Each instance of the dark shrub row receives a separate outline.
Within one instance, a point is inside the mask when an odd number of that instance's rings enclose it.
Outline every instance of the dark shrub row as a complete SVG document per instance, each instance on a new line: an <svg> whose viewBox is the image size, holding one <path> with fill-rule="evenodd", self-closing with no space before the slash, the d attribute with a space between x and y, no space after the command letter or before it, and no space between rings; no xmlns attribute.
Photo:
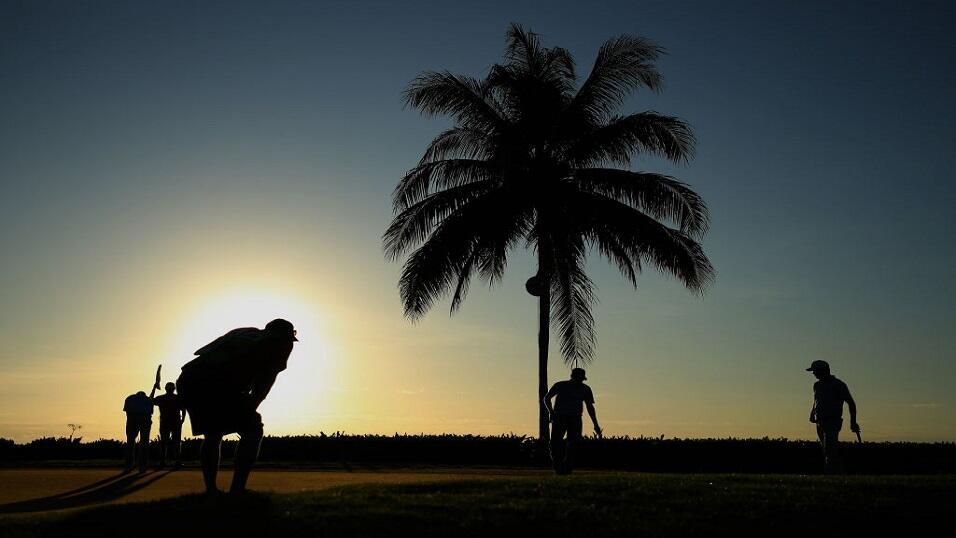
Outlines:
<svg viewBox="0 0 956 538"><path fill-rule="evenodd" d="M532 467L548 465L547 452L532 438L513 435L489 436L457 435L336 435L267 437L263 440L260 461L295 464L478 466ZM621 437L600 440L587 439L579 444L576 458L578 467L590 468L666 472L807 473L815 473L821 468L821 452L816 442L781 439L666 439ZM843 450L847 471L856 473L885 474L956 473L956 444L952 443L844 443ZM123 456L123 443L115 440L80 441L63 438L41 438L22 445L0 438L0 461L8 464L60 460L120 460ZM187 439L182 446L185 459L196 460L201 439ZM235 441L225 441L223 451L224 458L230 458L235 448ZM154 460L159 454L159 443L153 442L150 449Z"/></svg>

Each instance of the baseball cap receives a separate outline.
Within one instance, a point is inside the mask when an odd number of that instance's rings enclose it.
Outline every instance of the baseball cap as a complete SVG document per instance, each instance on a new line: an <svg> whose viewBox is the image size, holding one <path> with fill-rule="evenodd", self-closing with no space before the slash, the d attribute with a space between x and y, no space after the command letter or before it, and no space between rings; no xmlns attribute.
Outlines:
<svg viewBox="0 0 956 538"><path fill-rule="evenodd" d="M580 368L573 368L571 372L571 377L572 379L577 378L579 378L583 380L586 380L586 373L584 369Z"/></svg>
<svg viewBox="0 0 956 538"><path fill-rule="evenodd" d="M280 333L290 336L293 341L299 341L296 337L297 332L291 322L280 318L272 320L265 325L266 330L274 331Z"/></svg>
<svg viewBox="0 0 956 538"><path fill-rule="evenodd" d="M830 371L830 365L826 361L822 360L814 360L806 371L814 371L819 370Z"/></svg>

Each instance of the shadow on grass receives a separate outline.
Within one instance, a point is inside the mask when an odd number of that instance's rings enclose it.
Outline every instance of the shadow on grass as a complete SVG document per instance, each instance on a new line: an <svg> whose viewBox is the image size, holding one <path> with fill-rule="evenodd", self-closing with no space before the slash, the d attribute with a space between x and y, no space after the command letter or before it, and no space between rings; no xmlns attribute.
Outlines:
<svg viewBox="0 0 956 538"><path fill-rule="evenodd" d="M238 537L245 536L319 536L323 537L409 535L419 537L545 535L552 537L732 535L743 536L883 536L893 532L914 532L945 522L956 477L858 477L848 478L710 475L631 475L625 473L605 476L535 477L392 485L365 485L286 495L254 493L233 497L192 495L152 502L104 506L65 514L0 518L0 534L6 537L59 536L115 536L168 537L170 532Z"/></svg>
<svg viewBox="0 0 956 538"><path fill-rule="evenodd" d="M136 474L122 473L64 492L55 495L0 505L0 514L40 512L82 507L116 500L148 486L172 472L172 469L164 472L150 471L143 474Z"/></svg>

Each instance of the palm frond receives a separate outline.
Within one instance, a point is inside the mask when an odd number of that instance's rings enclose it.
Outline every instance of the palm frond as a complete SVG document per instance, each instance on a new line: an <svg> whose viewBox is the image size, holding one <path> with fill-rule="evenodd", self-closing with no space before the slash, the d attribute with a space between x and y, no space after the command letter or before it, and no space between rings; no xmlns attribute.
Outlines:
<svg viewBox="0 0 956 538"><path fill-rule="evenodd" d="M467 294L470 284L471 278L476 262L479 250L475 249L471 254L459 267L457 271L457 283L452 298L450 308L450 315L459 310Z"/></svg>
<svg viewBox="0 0 956 538"><path fill-rule="evenodd" d="M393 192L393 209L400 212L413 204L424 199L430 193L436 190L451 188L480 181L500 179L500 167L488 161L475 159L447 159L421 164L406 173Z"/></svg>
<svg viewBox="0 0 956 538"><path fill-rule="evenodd" d="M491 285L498 283L503 278L507 263L507 254L524 235L530 224L530 218L520 218L508 223L508 227L489 227L483 239L477 260L477 264L481 277Z"/></svg>
<svg viewBox="0 0 956 538"><path fill-rule="evenodd" d="M487 180L480 180L431 193L421 200L407 207L396 215L383 236L386 257L394 262L410 248L424 241L433 230L449 215L493 189L495 184Z"/></svg>
<svg viewBox="0 0 956 538"><path fill-rule="evenodd" d="M489 222L476 239L476 245L472 255L459 270L458 284L452 299L450 313L454 314L460 307L467 292L472 274L476 268L480 277L492 286L500 282L506 269L508 253L527 232L531 225L530 211L519 203L511 203L498 209L497 217L493 222Z"/></svg>
<svg viewBox="0 0 956 538"><path fill-rule="evenodd" d="M519 25L513 24L508 31L508 46L505 53L505 63L493 66L486 80L487 85L496 94L512 123L536 124L545 116L552 123L569 100L574 89L576 78L573 56L565 49L559 47L549 48L541 46L539 35L526 30Z"/></svg>
<svg viewBox="0 0 956 538"><path fill-rule="evenodd" d="M688 289L701 294L715 277L714 269L698 243L686 233L670 228L631 206L599 194L581 192L575 199L581 233L596 242L615 243L625 249L631 259L636 259L653 263L662 274L676 276Z"/></svg>
<svg viewBox="0 0 956 538"><path fill-rule="evenodd" d="M490 136L480 130L455 127L440 133L427 147L419 163L421 165L448 159L487 159L490 155L490 150L493 143Z"/></svg>
<svg viewBox="0 0 956 538"><path fill-rule="evenodd" d="M439 297L445 293L451 284L458 276L473 252L475 239L466 237L450 238L451 233L446 232L427 241L417 250L411 254L404 265L399 282L399 289L406 317L415 320L425 314Z"/></svg>
<svg viewBox="0 0 956 538"><path fill-rule="evenodd" d="M562 240L552 242L553 259L551 269L551 297L553 308L552 323L556 325L559 334L562 353L567 363L577 366L579 362L585 364L592 360L595 340L594 323L592 312L592 306L595 299L592 281L587 275L583 267L586 255L585 243L578 234Z"/></svg>
<svg viewBox="0 0 956 538"><path fill-rule="evenodd" d="M575 62L572 54L566 49L559 47L553 47L548 50L545 66L546 71L555 74L561 82L566 84L565 88L570 91L573 84L577 79L575 68Z"/></svg>
<svg viewBox="0 0 956 538"><path fill-rule="evenodd" d="M630 205L657 219L666 219L676 224L680 230L696 237L700 237L706 232L709 221L709 212L703 199L686 184L672 177L661 174L604 168L587 168L574 171L570 179L580 189L601 194Z"/></svg>
<svg viewBox="0 0 956 538"><path fill-rule="evenodd" d="M480 263L482 254L490 248L500 248L497 243L512 244L521 236L523 223L526 219L521 210L504 192L497 190L486 194L461 207L442 220L419 248L410 254L403 268L399 283L399 289L406 316L413 319L419 318L447 291L453 282L460 282L465 271L470 273L475 263Z"/></svg>
<svg viewBox="0 0 956 538"><path fill-rule="evenodd" d="M576 166L581 168L593 166L602 163L610 163L627 166L635 154L644 153L663 157L674 162L686 162L692 158L696 141L691 128L679 118L659 114L651 110L622 117L614 117L606 124L582 136L569 151L569 157Z"/></svg>
<svg viewBox="0 0 956 538"><path fill-rule="evenodd" d="M630 93L643 86L656 92L660 87L663 80L654 63L664 51L651 41L640 37L620 36L606 42L600 49L590 74L577 93L571 104L571 108L595 118L605 118L617 108Z"/></svg>
<svg viewBox="0 0 956 538"><path fill-rule="evenodd" d="M500 127L504 120L499 107L489 89L484 83L471 77L453 74L447 71L427 71L414 79L405 90L404 97L406 105L416 108L429 115L449 115L455 118L460 126L487 131Z"/></svg>
<svg viewBox="0 0 956 538"><path fill-rule="evenodd" d="M539 71L544 51L540 42L540 38L538 34L524 29L520 24L512 23L506 34L507 45L505 52L505 58L507 63L527 73L535 73Z"/></svg>
<svg viewBox="0 0 956 538"><path fill-rule="evenodd" d="M632 286L637 287L637 275L642 271L642 264L639 256L635 256L628 249L617 237L612 234L606 234L596 233L591 239L597 247L601 255L608 259L608 261L616 265L625 278Z"/></svg>

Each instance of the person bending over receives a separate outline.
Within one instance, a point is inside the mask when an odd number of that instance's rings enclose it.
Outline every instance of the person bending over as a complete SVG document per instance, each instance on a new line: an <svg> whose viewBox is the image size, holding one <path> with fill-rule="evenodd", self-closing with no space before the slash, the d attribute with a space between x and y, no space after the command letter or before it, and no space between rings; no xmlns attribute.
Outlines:
<svg viewBox="0 0 956 538"><path fill-rule="evenodd" d="M236 493L245 491L248 478L256 459L263 434L263 424L257 408L269 393L279 372L285 370L294 342L298 341L292 323L282 319L275 319L267 324L264 329L250 328L235 329L196 351L197 358L183 366L177 385L190 419L193 433L204 437L201 449L201 463L206 490L211 493L218 492L216 481L220 459L221 439L227 434L238 433L240 438L235 457L235 469L230 491Z"/></svg>

